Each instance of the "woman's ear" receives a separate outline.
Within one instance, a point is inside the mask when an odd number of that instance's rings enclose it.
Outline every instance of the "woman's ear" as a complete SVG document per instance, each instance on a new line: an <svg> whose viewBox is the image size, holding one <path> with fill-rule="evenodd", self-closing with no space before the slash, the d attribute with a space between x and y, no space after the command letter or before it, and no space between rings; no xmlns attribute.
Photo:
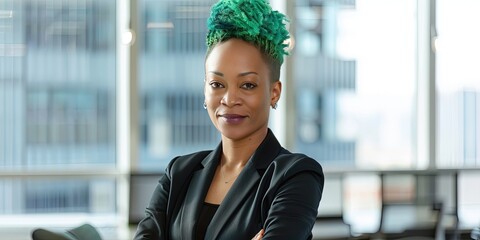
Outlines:
<svg viewBox="0 0 480 240"><path fill-rule="evenodd" d="M272 83L271 90L271 103L270 101L271 106L275 106L279 100L281 95L282 88L282 84L280 81L276 81Z"/></svg>

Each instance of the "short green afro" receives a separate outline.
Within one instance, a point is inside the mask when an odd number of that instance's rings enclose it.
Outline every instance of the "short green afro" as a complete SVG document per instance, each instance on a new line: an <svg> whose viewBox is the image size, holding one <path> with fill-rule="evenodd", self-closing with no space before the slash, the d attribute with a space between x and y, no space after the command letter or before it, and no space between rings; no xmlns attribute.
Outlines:
<svg viewBox="0 0 480 240"><path fill-rule="evenodd" d="M273 11L267 0L221 0L212 6L210 16L207 22L208 31L206 41L208 48L214 47L217 43L233 38L238 38L254 44L266 53L281 63L283 63L283 56L288 54L285 49L288 47L284 40L289 39L289 34L284 23L288 22L285 15L277 11Z"/></svg>

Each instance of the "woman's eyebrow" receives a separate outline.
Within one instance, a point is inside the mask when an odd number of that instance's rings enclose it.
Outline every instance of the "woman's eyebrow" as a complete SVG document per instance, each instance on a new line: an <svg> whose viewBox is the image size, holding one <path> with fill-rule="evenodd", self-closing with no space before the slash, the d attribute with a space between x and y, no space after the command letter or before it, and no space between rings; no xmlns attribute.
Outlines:
<svg viewBox="0 0 480 240"><path fill-rule="evenodd" d="M209 71L209 72L222 77L224 76L224 74L220 72L214 71Z"/></svg>
<svg viewBox="0 0 480 240"><path fill-rule="evenodd" d="M257 72L250 71L248 72L239 73L238 76L241 77L253 74L255 75L259 75L258 74ZM220 72L214 71L208 71L211 73L219 76L224 77L224 74Z"/></svg>
<svg viewBox="0 0 480 240"><path fill-rule="evenodd" d="M256 72L250 71L252 72L246 72L238 74L239 78L240 77L246 76L251 74L258 75L258 73Z"/></svg>

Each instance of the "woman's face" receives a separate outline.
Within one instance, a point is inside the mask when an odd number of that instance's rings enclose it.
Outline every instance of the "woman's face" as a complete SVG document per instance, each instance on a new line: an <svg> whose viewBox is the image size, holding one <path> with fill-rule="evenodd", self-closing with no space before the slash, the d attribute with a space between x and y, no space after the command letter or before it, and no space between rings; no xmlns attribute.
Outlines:
<svg viewBox="0 0 480 240"><path fill-rule="evenodd" d="M268 126L268 122L270 107L278 101L281 91L281 83L277 81L271 84L269 68L262 58L260 51L252 45L244 41L237 39L231 39L224 42L217 44L212 50L206 60L205 67L206 71L204 92L208 113L213 123L224 137L234 140L241 140L260 133L265 133Z"/></svg>

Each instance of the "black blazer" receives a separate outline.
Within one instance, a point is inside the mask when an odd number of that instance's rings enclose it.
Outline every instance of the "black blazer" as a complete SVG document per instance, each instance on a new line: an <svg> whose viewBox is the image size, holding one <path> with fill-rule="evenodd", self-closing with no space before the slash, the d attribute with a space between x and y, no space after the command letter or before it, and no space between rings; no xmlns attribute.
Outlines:
<svg viewBox="0 0 480 240"><path fill-rule="evenodd" d="M265 231L264 239L312 239L311 230L316 219L318 206L321 198L324 184L324 177L322 169L318 162L302 154L292 154L280 145L272 132L268 130L267 136L248 162L234 183L221 204L206 231L205 239L249 240L264 227ZM140 222L134 239L154 239L191 240L195 239L195 229L199 215L201 205L204 201L222 152L221 144L213 151L203 151L175 158L169 164L165 173L161 178L154 192L150 203L146 210L146 217Z"/></svg>

